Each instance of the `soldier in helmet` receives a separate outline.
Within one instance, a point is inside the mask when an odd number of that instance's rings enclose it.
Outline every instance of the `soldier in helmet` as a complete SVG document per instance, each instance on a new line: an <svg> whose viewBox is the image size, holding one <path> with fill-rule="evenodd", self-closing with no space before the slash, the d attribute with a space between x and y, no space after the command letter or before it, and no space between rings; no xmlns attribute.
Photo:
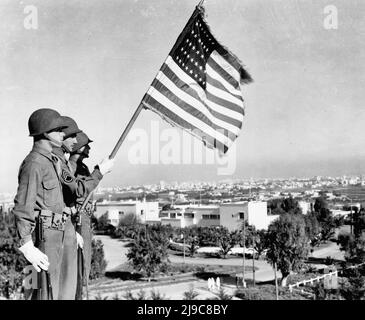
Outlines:
<svg viewBox="0 0 365 320"><path fill-rule="evenodd" d="M53 290L53 299L59 299L59 286L61 274L60 270L63 254L64 231L67 220L63 213L64 201L59 175L58 159L52 152L52 147L62 145L65 125L59 113L54 109L43 108L33 112L28 121L29 134L33 139L33 148L21 164L18 176L18 187L14 202L13 213L15 217L16 227L20 245L19 249L37 272L48 270ZM35 246L34 230L42 221L44 229L44 253Z"/></svg>
<svg viewBox="0 0 365 320"><path fill-rule="evenodd" d="M97 165L92 175L85 179L80 176L76 176L69 160L70 154L78 140L77 135L82 133L77 124L72 118L63 116L64 123L68 126L62 130L65 134L62 147L54 146L53 151L59 158L61 166L61 180L66 208L64 210L68 212L72 217L73 225L65 231L68 236L65 241L65 251L68 257L62 267L64 277L63 286L66 288L63 291L65 299L75 299L77 278L77 249L82 250L84 246L83 236L80 235L81 229L75 230L77 226L76 223L77 204L83 199L97 186L103 175L110 171L113 164L112 160L106 159ZM77 247L75 244L75 235L76 237ZM91 250L85 249L89 254ZM86 234L87 238L90 236Z"/></svg>
<svg viewBox="0 0 365 320"><path fill-rule="evenodd" d="M89 200L82 212L79 211L86 197L80 197L77 201L78 220L77 221L77 229L80 233L83 239L83 250L78 256L80 268L78 268L78 288L76 296L77 300L82 299L82 286L85 279L87 285L91 267L91 248L92 236L91 219L93 212L93 206L92 199ZM73 147L69 161L73 169L74 175L79 179L83 180L88 187L88 189L95 189L106 172L104 168L103 175L100 170L100 165L96 166L91 174L88 168L83 162L84 159L89 157L90 143L93 141L83 132L81 132L76 135L77 142ZM112 164L114 160L107 160Z"/></svg>
<svg viewBox="0 0 365 320"><path fill-rule="evenodd" d="M67 155L71 150L73 145L77 142L76 138L76 134L81 132L73 118L62 116L63 123L68 127L63 128L64 136L62 146L54 145L52 151L58 158L58 162L60 174L60 179L65 206L63 211L69 218L65 227L65 233L63 247L63 258L60 268L61 272L60 281L60 291L59 300L73 300L75 296L77 283L77 246L83 247L83 243L81 235L76 232L72 217L76 212L75 203L77 198L84 195L87 191L85 185L79 180L74 177Z"/></svg>

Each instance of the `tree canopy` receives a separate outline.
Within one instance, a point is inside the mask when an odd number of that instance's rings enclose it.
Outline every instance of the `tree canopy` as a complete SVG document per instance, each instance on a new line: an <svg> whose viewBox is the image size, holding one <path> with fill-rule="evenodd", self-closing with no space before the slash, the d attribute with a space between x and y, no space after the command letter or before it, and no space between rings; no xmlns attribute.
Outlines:
<svg viewBox="0 0 365 320"><path fill-rule="evenodd" d="M296 271L299 270L303 263L304 259L308 256L309 248L308 244L309 240L305 230L305 222L302 215L286 214L282 215L269 226L267 237L268 250L266 256L269 262L273 264L276 263L278 270L280 270L282 274L282 286L286 286L286 280L292 271Z"/></svg>

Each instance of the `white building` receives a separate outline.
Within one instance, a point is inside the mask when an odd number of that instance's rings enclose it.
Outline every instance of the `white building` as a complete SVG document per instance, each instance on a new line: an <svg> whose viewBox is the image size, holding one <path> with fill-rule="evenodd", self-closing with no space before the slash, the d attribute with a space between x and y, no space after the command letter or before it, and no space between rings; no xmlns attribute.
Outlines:
<svg viewBox="0 0 365 320"><path fill-rule="evenodd" d="M160 221L159 215L158 202L134 201L105 201L100 203L96 203L96 210L94 214L96 218L100 218L103 214L107 213L111 224L117 226L122 218L130 214L135 215L138 220L143 223L149 222Z"/></svg>
<svg viewBox="0 0 365 320"><path fill-rule="evenodd" d="M246 220L249 225L253 225L258 230L263 229L267 230L270 223L279 217L278 215L267 215L267 202L259 201L251 201L249 202L240 202L228 204L222 204L220 208L220 224L225 227L232 231L236 229L241 228L243 220Z"/></svg>
<svg viewBox="0 0 365 320"><path fill-rule="evenodd" d="M220 224L219 206L215 205L175 205L174 208L160 212L161 224L165 225L170 224L173 226L182 228L191 226L195 225L200 226L219 226Z"/></svg>
<svg viewBox="0 0 365 320"><path fill-rule="evenodd" d="M195 225L198 226L223 226L227 228L231 231L241 228L243 219L247 220L250 225L254 225L257 230L262 229L267 229L271 222L278 218L278 215L267 215L267 202L257 201L252 201L250 202L246 202L224 203L219 206L217 205L188 205L176 206L172 209L161 211L160 214L161 224L165 225L169 224L175 227L179 227L183 228Z"/></svg>

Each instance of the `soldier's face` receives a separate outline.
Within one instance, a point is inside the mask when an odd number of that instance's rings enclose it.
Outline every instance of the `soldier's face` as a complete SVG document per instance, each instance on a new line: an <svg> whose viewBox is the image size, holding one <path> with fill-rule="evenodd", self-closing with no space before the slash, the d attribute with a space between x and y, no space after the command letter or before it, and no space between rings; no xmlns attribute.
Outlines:
<svg viewBox="0 0 365 320"><path fill-rule="evenodd" d="M64 138L65 134L64 132L60 131L53 131L48 133L48 136L55 141L60 143L61 144Z"/></svg>
<svg viewBox="0 0 365 320"><path fill-rule="evenodd" d="M83 146L81 149L80 147L80 152L81 154L84 158L88 158L89 156L89 152L90 148L89 145L87 145Z"/></svg>
<svg viewBox="0 0 365 320"><path fill-rule="evenodd" d="M76 135L73 135L63 140L63 144L70 150L72 150L73 146L77 143Z"/></svg>

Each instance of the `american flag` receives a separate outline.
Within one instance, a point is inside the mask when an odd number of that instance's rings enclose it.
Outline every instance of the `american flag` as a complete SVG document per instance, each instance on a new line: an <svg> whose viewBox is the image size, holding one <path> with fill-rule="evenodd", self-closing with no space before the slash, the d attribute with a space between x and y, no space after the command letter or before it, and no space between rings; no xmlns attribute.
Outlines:
<svg viewBox="0 0 365 320"><path fill-rule="evenodd" d="M198 5L176 42L141 102L144 107L155 112L171 124L186 130L203 141L206 146L217 149L224 154L237 137L241 129L244 115L244 102L242 96L241 85L253 81L237 57L219 43L212 34L204 18L204 8Z"/></svg>

